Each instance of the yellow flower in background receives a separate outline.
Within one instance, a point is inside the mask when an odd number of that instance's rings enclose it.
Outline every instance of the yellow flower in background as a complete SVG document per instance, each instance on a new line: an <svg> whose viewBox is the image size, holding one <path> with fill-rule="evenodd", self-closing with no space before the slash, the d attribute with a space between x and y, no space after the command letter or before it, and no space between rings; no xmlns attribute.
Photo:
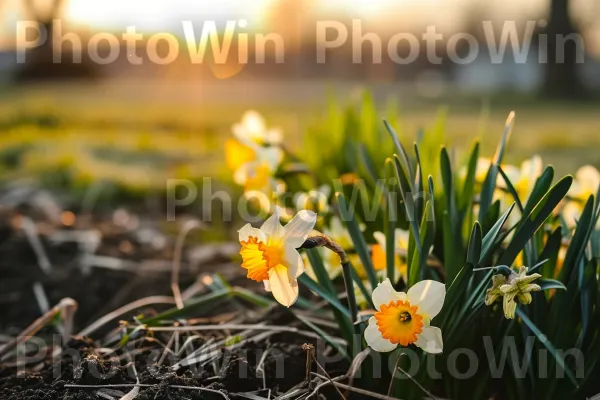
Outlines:
<svg viewBox="0 0 600 400"><path fill-rule="evenodd" d="M513 272L507 277L501 274L494 275L492 278L492 287L486 291L485 304L489 306L502 296L503 300L503 308L506 319L514 319L517 304L515 298L522 304L530 304L532 300L531 292L541 290L541 286L531 283L542 276L537 273L527 275L528 267L522 266L518 272Z"/></svg>
<svg viewBox="0 0 600 400"><path fill-rule="evenodd" d="M283 151L276 147L263 147L251 142L240 142L233 140L229 140L225 145L227 165L234 171L234 181L239 185L244 186L245 190L263 190L264 188L272 186L272 178L283 157Z"/></svg>
<svg viewBox="0 0 600 400"><path fill-rule="evenodd" d="M249 110L243 114L241 122L234 124L232 130L235 137L241 142L250 141L259 145L279 145L282 141L282 134L281 130L272 128L268 130L264 118L257 112L253 110Z"/></svg>
<svg viewBox="0 0 600 400"><path fill-rule="evenodd" d="M566 223L569 228L574 228L582 213L585 205L588 199L591 195L596 195L600 184L600 172L594 167L590 165L585 165L576 172L572 185L568 193L569 200L563 208L562 213ZM597 228L600 228L600 220L597 224Z"/></svg>
<svg viewBox="0 0 600 400"><path fill-rule="evenodd" d="M253 228L249 223L239 230L239 239L241 246L240 254L243 260L241 266L247 270L247 277L258 282L263 282L267 291L271 291L275 299L281 304L288 307L294 304L298 297L298 288L297 279L304 271L304 264L302 258L296 249L302 245L313 228L317 217L313 211L301 210L288 224L282 226L280 222L280 208L276 207L275 213L265 221L260 228Z"/></svg>
<svg viewBox="0 0 600 400"><path fill-rule="evenodd" d="M409 232L401 229L395 229L395 269L396 273L393 280L396 282L402 277L406 282L407 278L407 264L406 260L409 242ZM387 263L386 258L386 237L384 233L377 231L372 234L377 242L371 249L372 251L371 256L373 265L378 275L382 278L386 276Z"/></svg>
<svg viewBox="0 0 600 400"><path fill-rule="evenodd" d="M328 200L331 194L331 187L325 184L321 186L315 190L311 190L307 192L302 192L295 195L295 204L297 209L307 209L312 210L318 213L318 214L325 213L329 210L329 205Z"/></svg>
<svg viewBox="0 0 600 400"><path fill-rule="evenodd" d="M378 311L369 320L369 324L365 331L365 340L372 349L379 352L391 352L399 345L404 346L414 344L429 353L435 354L443 352L442 332L439 328L430 326L430 322L442 309L446 292L445 285L439 282L428 280L421 281L411 287L407 293L395 291L389 279L385 279L373 292L372 301Z"/></svg>

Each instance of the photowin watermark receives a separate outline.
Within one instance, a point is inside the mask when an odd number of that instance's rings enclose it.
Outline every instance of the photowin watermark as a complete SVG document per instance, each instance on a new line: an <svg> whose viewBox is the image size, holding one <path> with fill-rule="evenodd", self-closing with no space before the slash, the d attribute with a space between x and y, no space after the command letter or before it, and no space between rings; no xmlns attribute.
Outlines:
<svg viewBox="0 0 600 400"><path fill-rule="evenodd" d="M306 209L318 212L326 211L334 196L328 191L311 190L307 192L290 192L276 188L270 192L255 190L246 191L239 199L225 189L216 189L213 185L213 178L204 176L200 188L195 182L185 179L169 179L166 183L166 211L167 221L176 221L178 212L194 211L194 213L200 215L203 222L211 222L214 218L224 222L231 222L235 214L244 222L254 223L265 219L274 211L276 206L300 210ZM341 214L343 221L346 215L357 215L362 222L373 222L388 204L403 204L406 220L410 221L417 217L416 210L422 210L427 201L432 200L432 194L428 191L391 191L386 188L397 183L396 178L378 179L371 188L365 180L356 178L352 182L351 188L343 179L335 179L331 182L333 191L347 194L346 202L347 212ZM390 218L398 218L397 214L393 213Z"/></svg>
<svg viewBox="0 0 600 400"><path fill-rule="evenodd" d="M90 376L98 380L107 380L126 371L133 380L136 372L130 369L123 371L126 364L140 362L148 366L150 377L162 377L166 368L174 372L183 368L198 376L207 371L220 376L225 372L236 378L245 379L252 377L252 373L264 376L264 363L268 359L272 378L282 379L298 371L288 363L290 355L277 347L257 348L246 344L281 332L289 328L262 326L260 332L256 331L250 337L234 336L218 340L210 340L199 347L188 341L176 351L166 351L160 346L149 350L143 339L133 340L123 347L112 349L104 348L102 352L86 351L65 346L60 335L54 335L50 343L40 337L33 337L26 343L19 346L16 361L17 367L24 371L30 366L47 360L49 348L63 348L59 355L61 362L54 362L53 378L65 378L65 371L71 371L75 380ZM519 354L519 347L514 336L503 337L500 343L494 343L490 336L483 336L480 342L473 343L473 348L455 348L438 355L424 353L415 347L401 347L390 353L380 353L366 348L361 357L370 358L370 369L357 369L355 378L367 377L378 378L395 375L398 379L409 379L422 371L432 380L448 379L463 380L469 379L484 371L493 379L501 379L508 375L520 380L533 376L540 379L566 379L565 368L547 349L536 345L538 339L534 336L525 337L524 353ZM555 349L555 353L573 373L576 379L583 379L585 375L585 356L579 348L565 349ZM337 365L345 358L343 354L329 351L330 345L320 338L310 339L315 361L322 367ZM340 339L337 345L351 353L351 348L361 349L362 335L353 335L353 347ZM399 356L403 358L401 374L397 369ZM138 350L146 345L144 353ZM359 356L357 349L353 359ZM162 329L169 334L169 328ZM304 332L310 336L315 334Z"/></svg>
<svg viewBox="0 0 600 400"><path fill-rule="evenodd" d="M585 63L585 44L582 36L576 33L566 35L541 33L546 24L546 20L531 20L520 23L513 21L480 21L481 34L477 36L468 32L441 33L435 25L427 26L423 32L397 32L385 35L365 28L361 19L354 19L348 22L335 20L315 21L313 34L306 36L315 41L308 46L314 49L314 63L325 64L336 57L336 53L350 52L352 64L373 64L392 63L400 65L409 65L424 57L431 65L439 65L445 62L462 65L470 64L483 57L492 64L512 63L523 64L531 61L531 54L535 55L535 61L541 64L552 63L565 63L566 46L575 47L575 63ZM170 32L146 33L137 31L136 26L129 26L122 33L98 32L85 38L75 31L67 31L61 19L54 19L51 24L43 25L36 21L17 21L16 26L17 63L26 63L29 50L50 44L52 48L53 63L82 63L84 59L100 65L111 64L122 58L132 65L152 64L167 65L182 60L195 64L211 63L216 64L225 64L233 60L239 64L286 63L288 47L284 35L277 32L259 32L244 19L221 22L208 20L201 23L185 20L181 21L181 35Z"/></svg>

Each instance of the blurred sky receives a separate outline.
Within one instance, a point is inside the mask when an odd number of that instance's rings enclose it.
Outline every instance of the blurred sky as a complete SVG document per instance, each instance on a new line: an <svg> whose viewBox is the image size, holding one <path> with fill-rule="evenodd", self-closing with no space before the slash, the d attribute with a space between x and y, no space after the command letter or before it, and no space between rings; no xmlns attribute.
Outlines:
<svg viewBox="0 0 600 400"><path fill-rule="evenodd" d="M139 32L171 31L177 33L181 32L181 21L190 19L195 21L210 20L222 21L243 18L248 20L250 29L264 29L275 15L273 11L279 0L66 0L62 14L70 23L93 30L123 31L127 26L135 25ZM325 19L340 16L360 17L381 29L410 30L433 24L442 32L459 28L473 12L483 12L485 17L500 20L522 19L543 17L548 8L549 0L285 0L295 1L310 9L312 13ZM14 44L15 21L28 18L22 6L23 0L0 0L0 45L6 47ZM587 31L600 32L600 0L572 0L575 17L586 26ZM33 0L41 9L52 0Z"/></svg>

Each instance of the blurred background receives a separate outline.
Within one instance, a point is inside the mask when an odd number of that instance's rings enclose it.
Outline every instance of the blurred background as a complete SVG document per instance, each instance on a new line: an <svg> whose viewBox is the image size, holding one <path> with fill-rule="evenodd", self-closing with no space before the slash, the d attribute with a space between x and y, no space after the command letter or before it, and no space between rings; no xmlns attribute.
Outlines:
<svg viewBox="0 0 600 400"><path fill-rule="evenodd" d="M235 238L242 221L224 223L220 217L197 224L202 208L183 209L175 224L166 220L166 180L181 177L201 185L204 177L212 177L212 193L223 189L234 196L242 194L225 162L225 142L232 137L232 127L249 108L262 113L269 128L281 128L284 147L312 165L326 165L346 150L332 143L340 120L358 122L347 129L381 152L377 161L389 156L390 143L377 143L386 133L368 125L385 115L398 115L392 122L404 143L410 143L419 133L446 131L448 143L459 152L469 148L477 136L482 140L482 156L493 155L509 111L516 110L516 125L504 160L517 164L537 153L560 174L574 173L584 163L600 167L600 2L591 0L327 0L0 0L0 285L1 323L23 328L66 295L79 301L81 324L147 294L170 293L169 278L180 232L190 233L182 265L182 288L194 283L200 272L218 271L239 278L238 246L223 240ZM211 45L200 63L193 62L184 23L189 20L196 43L213 23L222 44L228 36L231 42L223 60ZM493 57L503 37L515 39L497 63ZM317 62L319 49L343 36L340 46L326 50L324 63ZM432 30L441 38L428 47L422 36ZM136 39L132 46L122 37L134 26ZM271 38L265 49L255 47L259 39ZM319 36L318 26L329 26L326 35ZM283 61L274 50L283 43ZM558 46L556 36L570 38ZM151 59L169 60L161 65ZM465 154L451 154L458 161ZM219 215L217 199L212 208ZM373 112L371 99L380 112Z"/></svg>
<svg viewBox="0 0 600 400"><path fill-rule="evenodd" d="M231 134L231 127L247 109L256 109L264 115L270 125L282 128L287 144L300 152L307 125L317 123L328 98L346 106L368 90L382 108L390 99L401 115L402 132L409 136L434 123L434 116L443 107L449 140L460 147L480 135L490 155L510 109L517 111L517 123L508 160L516 162L537 153L565 174L586 163L600 165L600 102L600 3L595 0L280 0L167 1L5 0L0 1L0 164L3 180L25 179L52 186L66 187L75 192L97 181L115 182L131 193L163 188L167 177L231 177L223 165L223 143ZM193 24L197 41L206 22L214 21L221 40L226 36L227 22L247 22L243 28L238 24L224 62L215 62L214 50L200 63L191 62L182 21ZM152 62L145 49L152 36L159 34L174 38L180 49L164 66ZM500 63L493 62L485 20L498 44L507 28L516 35L515 48L509 43ZM278 62L273 41L262 51L254 46L257 34L275 34L282 39L285 60ZM326 40L333 40L342 28L349 34L343 46L327 50L325 63L317 63L317 50ZM132 25L141 38L132 48L121 37ZM442 38L427 48L422 36L432 27ZM390 44L397 33L412 35L419 42L415 52L406 39ZM168 40L154 41L159 56L171 57ZM94 62L88 49L93 41L105 63ZM324 38L318 36L318 23L335 22ZM376 36L375 42L354 37L357 22L361 25L362 35ZM248 40L248 63L240 62L240 47ZM391 46L399 57L410 58L410 63L397 63L388 53ZM53 41L62 50L58 64L53 55ZM556 34L572 39L557 47ZM112 36L117 47L111 50L110 38L98 39L98 34ZM23 21L30 21L25 35L19 34ZM381 62L374 62L375 46L380 48ZM528 52L518 49L526 40L531 43ZM28 47L23 62L17 62L19 53ZM355 51L363 51L357 63Z"/></svg>

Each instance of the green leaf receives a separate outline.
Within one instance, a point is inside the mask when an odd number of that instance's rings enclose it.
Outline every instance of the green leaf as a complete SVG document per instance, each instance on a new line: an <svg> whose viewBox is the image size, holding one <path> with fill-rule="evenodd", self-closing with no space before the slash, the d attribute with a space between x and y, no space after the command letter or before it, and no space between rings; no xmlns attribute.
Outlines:
<svg viewBox="0 0 600 400"><path fill-rule="evenodd" d="M435 235L435 218L433 206L433 199L427 201L425 207L426 211L421 222L419 235L423 244L422 252L417 253L416 249L408 273L408 287L412 286L422 279L425 272L424 268L426 267L429 254L429 250L433 242Z"/></svg>
<svg viewBox="0 0 600 400"><path fill-rule="evenodd" d="M233 287L232 292L234 296L249 302L259 307L263 308L267 308L273 305L275 302L269 299L255 293L249 290L239 287Z"/></svg>
<svg viewBox="0 0 600 400"><path fill-rule="evenodd" d="M369 252L368 246L356 220L354 215L354 211L350 209L345 199L344 195L340 193L336 193L336 196L342 221L344 222L355 246L355 248L360 258L370 283L372 287L376 287L378 282Z"/></svg>
<svg viewBox="0 0 600 400"><path fill-rule="evenodd" d="M330 293L335 295L336 292L332 282L326 269L323 263L321 256L316 248L314 249L310 249L306 251L309 261L317 279L318 283Z"/></svg>
<svg viewBox="0 0 600 400"><path fill-rule="evenodd" d="M413 234L414 242L419 255L421 252L421 241L419 235L419 226L414 211L410 205L415 202L412 196L408 197L411 191L407 189L409 187L406 176L403 172L398 156L394 154L395 164L395 172L399 185L400 194L405 208L407 218L409 221L410 227ZM409 253L409 258L413 255Z"/></svg>
<svg viewBox="0 0 600 400"><path fill-rule="evenodd" d="M566 253L562 269L558 279L568 285L569 281L573 279L575 267L579 264L581 260L584 256L585 250L588 244L590 236L595 227L594 212L594 196L590 196L587 201L576 227L576 229Z"/></svg>
<svg viewBox="0 0 600 400"><path fill-rule="evenodd" d="M512 265L517 256L534 234L543 224L558 204L560 203L567 193L572 183L572 177L568 176L561 180L549 190L539 203L535 207L528 216L521 224L507 248L498 261L499 264Z"/></svg>
<svg viewBox="0 0 600 400"><path fill-rule="evenodd" d="M479 265L490 256L495 248L498 244L496 241L499 234L505 222L515 206L514 202L508 209L494 225L490 230L484 237L482 243L481 256L478 265Z"/></svg>
<svg viewBox="0 0 600 400"><path fill-rule="evenodd" d="M386 256L386 268L387 276L391 282L395 283L395 259L396 261L395 246L396 240L395 233L397 218L397 210L398 202L396 189L396 185L391 182L396 181L395 172L395 163L389 158L385 162L387 190L387 200L386 204L387 210L387 219L384 226L386 238L386 248L384 249Z"/></svg>
<svg viewBox="0 0 600 400"><path fill-rule="evenodd" d="M499 167L501 164L505 150L511 134L514 123L514 112L511 112L508 117L505 124L505 129L500 143L498 147L483 184L480 199L479 221L484 221L487 213L492 203L494 191L496 187L497 176Z"/></svg>
<svg viewBox="0 0 600 400"><path fill-rule="evenodd" d="M317 283L313 280L306 274L302 274L298 279L298 281L307 287L307 288L316 293L329 303L331 305L338 310L351 322L351 314L349 310L344 306L342 304L337 297L333 295L322 286Z"/></svg>
<svg viewBox="0 0 600 400"><path fill-rule="evenodd" d="M209 306L214 307L222 301L232 297L232 291L223 289L199 297L185 303L182 309L174 308L170 309L151 318L144 319L139 322L151 326L157 324L161 321L169 320L170 321L183 317L193 316L198 310L203 309Z"/></svg>
<svg viewBox="0 0 600 400"><path fill-rule="evenodd" d="M567 366L563 357L556 349L545 334L529 319L524 311L523 312L519 305L516 310L516 313L527 326L531 330L541 343L550 353L556 361L559 366L564 370L568 377L576 388L579 387L578 383L571 369Z"/></svg>
<svg viewBox="0 0 600 400"><path fill-rule="evenodd" d="M444 247L444 264L446 268L446 275L449 280L453 280L459 268L462 264L463 253L461 235L462 227L459 219L455 196L454 183L452 170L447 150L443 146L440 156L440 164L442 177L444 198L445 198L445 205L443 221L444 227Z"/></svg>
<svg viewBox="0 0 600 400"><path fill-rule="evenodd" d="M473 267L477 267L481 258L482 246L482 233L480 224L477 222L475 222L469 240L469 242L466 261Z"/></svg>
<svg viewBox="0 0 600 400"><path fill-rule="evenodd" d="M519 197L512 183L501 167L498 167L498 171L506 184L507 188L509 192L512 196L517 206L523 215L524 210L523 205L522 205Z"/></svg>
<svg viewBox="0 0 600 400"><path fill-rule="evenodd" d="M554 176L554 171L552 167L548 166L544 171L541 176L537 179L531 194L528 199L527 203L523 212L523 215L529 215L533 209L548 191L550 189Z"/></svg>
<svg viewBox="0 0 600 400"><path fill-rule="evenodd" d="M404 170L408 176L414 176L411 169L411 165L406 151L402 145L395 131L385 119L383 122L393 141L396 149L398 158ZM412 190L412 183L409 179L410 184L411 192Z"/></svg>
<svg viewBox="0 0 600 400"><path fill-rule="evenodd" d="M479 142L477 141L474 145L469 160L467 168L467 173L463 185L461 198L459 200L459 207L462 213L465 214L468 212L473 201L475 187L476 181L475 183L477 165L479 157Z"/></svg>
<svg viewBox="0 0 600 400"><path fill-rule="evenodd" d="M562 282L553 279L541 278L532 283L538 284L541 288L542 290L557 289L566 290L566 288Z"/></svg>

